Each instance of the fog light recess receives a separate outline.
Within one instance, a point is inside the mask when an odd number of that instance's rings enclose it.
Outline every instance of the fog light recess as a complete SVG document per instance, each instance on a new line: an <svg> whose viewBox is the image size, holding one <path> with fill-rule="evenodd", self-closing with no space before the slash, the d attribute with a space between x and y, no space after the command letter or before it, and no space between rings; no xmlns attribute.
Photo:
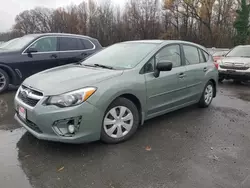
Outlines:
<svg viewBox="0 0 250 188"><path fill-rule="evenodd" d="M83 117L73 117L75 118L71 118L55 121L52 127L55 133L61 136L70 137L74 136L78 131L79 130L82 118Z"/></svg>

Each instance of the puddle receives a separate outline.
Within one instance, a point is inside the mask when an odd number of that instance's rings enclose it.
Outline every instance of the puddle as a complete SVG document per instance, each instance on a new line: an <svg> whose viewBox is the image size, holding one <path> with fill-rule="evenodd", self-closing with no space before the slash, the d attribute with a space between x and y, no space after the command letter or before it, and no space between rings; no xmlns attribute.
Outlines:
<svg viewBox="0 0 250 188"><path fill-rule="evenodd" d="M17 124L13 117L14 117L15 110L14 109L14 98L15 92L8 92L10 93L2 94L0 96L0 130L13 130L21 127L17 125Z"/></svg>
<svg viewBox="0 0 250 188"><path fill-rule="evenodd" d="M25 188L31 188L31 186L25 174L21 168L18 159L18 150L16 146L16 144L26 131L25 129L21 128L13 131L12 132L8 131L0 131L1 144L0 147L0 171L1 177L0 175L1 188L14 188L18 187Z"/></svg>
<svg viewBox="0 0 250 188"><path fill-rule="evenodd" d="M250 102L250 94L248 93L242 93L240 94L239 95L239 99L249 102Z"/></svg>

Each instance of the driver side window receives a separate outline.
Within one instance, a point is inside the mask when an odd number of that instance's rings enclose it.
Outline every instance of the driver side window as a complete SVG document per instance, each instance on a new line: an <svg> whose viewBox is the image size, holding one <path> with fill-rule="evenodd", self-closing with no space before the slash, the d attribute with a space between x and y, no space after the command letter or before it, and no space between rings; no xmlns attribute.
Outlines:
<svg viewBox="0 0 250 188"><path fill-rule="evenodd" d="M34 48L38 51L36 52L46 52L57 51L57 37L45 37L40 39L30 46L30 48Z"/></svg>
<svg viewBox="0 0 250 188"><path fill-rule="evenodd" d="M171 45L163 48L153 57L145 64L144 69L144 73L149 73L154 71L155 69L156 64L160 61L169 61L173 63L173 68L181 66L180 45Z"/></svg>
<svg viewBox="0 0 250 188"><path fill-rule="evenodd" d="M163 60L165 61L169 61L173 63L173 68L176 67L182 66L181 65L181 61L180 50L180 46L178 45L172 45L165 47L158 52L155 57L156 57L156 61L158 64L158 62Z"/></svg>

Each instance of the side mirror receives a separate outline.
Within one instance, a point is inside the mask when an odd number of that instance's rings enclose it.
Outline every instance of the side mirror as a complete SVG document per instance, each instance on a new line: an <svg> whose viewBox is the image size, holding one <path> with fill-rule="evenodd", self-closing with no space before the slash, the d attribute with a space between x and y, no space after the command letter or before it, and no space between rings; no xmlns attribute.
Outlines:
<svg viewBox="0 0 250 188"><path fill-rule="evenodd" d="M39 51L35 48L30 47L32 48L27 49L27 53L29 54L34 53Z"/></svg>
<svg viewBox="0 0 250 188"><path fill-rule="evenodd" d="M172 62L168 61L161 61L157 63L156 68L154 74L155 77L159 77L161 71L171 71L173 66Z"/></svg>

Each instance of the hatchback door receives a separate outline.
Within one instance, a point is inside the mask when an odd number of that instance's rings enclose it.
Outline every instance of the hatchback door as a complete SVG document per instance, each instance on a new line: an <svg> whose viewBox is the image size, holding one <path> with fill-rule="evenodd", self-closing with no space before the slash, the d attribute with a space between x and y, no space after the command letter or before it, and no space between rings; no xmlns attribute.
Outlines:
<svg viewBox="0 0 250 188"><path fill-rule="evenodd" d="M81 38L74 37L70 37L66 36L68 37L59 37L60 60L60 65L64 65L78 62L83 60L93 53L94 51L94 45L89 40Z"/></svg>
<svg viewBox="0 0 250 188"><path fill-rule="evenodd" d="M186 78L185 74L186 70L182 63L182 59L180 54L180 47L177 43L176 45L170 45L163 48L144 66L145 72L145 77L147 93L147 110L148 108L147 117L149 118L165 113L181 106L187 102L185 98L186 88L187 83L186 82ZM156 78L154 75L154 71L156 63L163 60L170 61L173 63L173 70L166 72L160 72L160 76Z"/></svg>
<svg viewBox="0 0 250 188"><path fill-rule="evenodd" d="M183 48L185 60L185 64L187 79L187 91L189 100L193 101L198 100L199 100L199 97L202 92L204 88L204 82L206 74L208 70L208 63L204 53L206 53L201 49L191 45L183 45Z"/></svg>
<svg viewBox="0 0 250 188"><path fill-rule="evenodd" d="M33 43L22 53L22 57L20 58L20 62L23 66L21 70L21 74L22 73L24 78L41 71L52 68L58 66L58 55L59 57L58 48L57 37L51 36L45 36L47 37L42 37L37 40ZM30 53L28 51L32 49L34 51Z"/></svg>

